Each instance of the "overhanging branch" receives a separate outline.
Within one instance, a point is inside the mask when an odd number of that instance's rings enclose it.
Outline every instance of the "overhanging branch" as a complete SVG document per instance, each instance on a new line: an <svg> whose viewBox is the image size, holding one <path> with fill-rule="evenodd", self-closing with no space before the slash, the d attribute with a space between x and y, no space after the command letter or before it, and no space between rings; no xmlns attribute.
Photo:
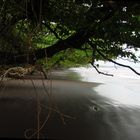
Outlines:
<svg viewBox="0 0 140 140"><path fill-rule="evenodd" d="M30 64L34 64L35 61L39 59L45 58L47 53L47 57L51 57L57 53L63 50L65 50L69 48L72 48L81 49L81 46L87 42L88 38L92 36L93 34L92 32L80 31L72 35L66 39L64 40L60 40L55 44L49 47L41 49L34 50L34 52L30 52L26 54L20 54L5 52L0 52L0 65L6 64L7 65L15 65L28 63Z"/></svg>
<svg viewBox="0 0 140 140"><path fill-rule="evenodd" d="M113 76L113 74L111 74L99 71L99 70L92 62L91 64L99 74L105 75L108 76Z"/></svg>
<svg viewBox="0 0 140 140"><path fill-rule="evenodd" d="M108 61L120 66L127 68L131 70L138 75L140 75L140 73L135 70L135 69L128 65L125 65L117 62L109 58L108 58L96 48L97 53L101 56L103 56L101 57ZM94 44L90 41L88 41L89 45L90 45L95 48Z"/></svg>
<svg viewBox="0 0 140 140"><path fill-rule="evenodd" d="M105 57L99 50L97 50L98 54L99 54L105 59L115 64L120 66L125 67L131 70L138 75L140 75L140 73L138 72L133 68L131 66L122 64L115 61L111 59L107 58L106 59L106 55Z"/></svg>

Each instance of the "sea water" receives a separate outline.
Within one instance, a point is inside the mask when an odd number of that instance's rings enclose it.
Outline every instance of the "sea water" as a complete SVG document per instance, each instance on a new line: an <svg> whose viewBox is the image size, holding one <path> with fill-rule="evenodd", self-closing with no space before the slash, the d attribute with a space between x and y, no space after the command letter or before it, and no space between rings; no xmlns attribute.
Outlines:
<svg viewBox="0 0 140 140"><path fill-rule="evenodd" d="M70 68L74 71L80 74L82 78L82 81L84 81L102 83L101 85L93 89L100 95L108 98L112 100L114 105L121 105L119 104L131 106L140 107L140 76L138 75L128 68L121 67L108 62L98 61L100 62L96 62L96 64L99 64L99 71L109 74L113 74L113 76L108 76L100 74L90 65L86 67L74 68ZM140 63L137 63L137 64L127 61L121 60L117 60L119 63L131 66L133 68L138 72L140 73Z"/></svg>

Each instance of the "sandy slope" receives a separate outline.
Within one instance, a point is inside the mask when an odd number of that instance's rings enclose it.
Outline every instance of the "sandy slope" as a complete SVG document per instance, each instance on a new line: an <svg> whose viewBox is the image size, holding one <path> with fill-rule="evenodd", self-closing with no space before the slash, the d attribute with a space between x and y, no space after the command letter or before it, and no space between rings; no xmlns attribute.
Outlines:
<svg viewBox="0 0 140 140"><path fill-rule="evenodd" d="M29 80L13 80L4 82L0 90L0 137L19 138L37 138L37 136L41 138L51 139L68 140L104 140L139 140L140 136L140 125L139 121L140 115L140 111L136 109L132 109L124 107L116 107L111 105L111 101L104 97L100 96L93 90L100 87L100 84L94 83L83 82L66 80ZM39 129L39 136L38 133L37 129Z"/></svg>

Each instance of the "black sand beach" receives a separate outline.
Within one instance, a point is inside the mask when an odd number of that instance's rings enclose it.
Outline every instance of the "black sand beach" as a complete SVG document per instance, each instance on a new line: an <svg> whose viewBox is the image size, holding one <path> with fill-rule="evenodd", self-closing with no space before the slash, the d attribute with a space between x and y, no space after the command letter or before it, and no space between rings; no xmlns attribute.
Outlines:
<svg viewBox="0 0 140 140"><path fill-rule="evenodd" d="M95 91L96 87L100 87L101 84L76 81L68 80L43 80L39 79L29 80L13 80L3 83L0 92L0 137L9 138L34 138L62 140L140 140L140 110L136 108L131 108L124 106L114 106L110 103L113 101L101 96Z"/></svg>

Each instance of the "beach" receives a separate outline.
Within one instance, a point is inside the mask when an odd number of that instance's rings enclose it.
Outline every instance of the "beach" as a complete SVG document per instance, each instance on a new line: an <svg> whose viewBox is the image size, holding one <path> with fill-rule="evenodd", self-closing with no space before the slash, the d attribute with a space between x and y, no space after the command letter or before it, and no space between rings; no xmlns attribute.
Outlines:
<svg viewBox="0 0 140 140"><path fill-rule="evenodd" d="M34 79L11 80L3 82L3 85L0 90L0 138L35 138L55 140L109 140L139 140L140 136L140 110L138 106L134 107L116 102L112 99L105 96L99 94L98 91L105 88L107 89L112 87L105 86L105 83L99 82L91 82L70 80L65 78L59 79L59 75L55 80L55 78L47 80L38 78Z"/></svg>

